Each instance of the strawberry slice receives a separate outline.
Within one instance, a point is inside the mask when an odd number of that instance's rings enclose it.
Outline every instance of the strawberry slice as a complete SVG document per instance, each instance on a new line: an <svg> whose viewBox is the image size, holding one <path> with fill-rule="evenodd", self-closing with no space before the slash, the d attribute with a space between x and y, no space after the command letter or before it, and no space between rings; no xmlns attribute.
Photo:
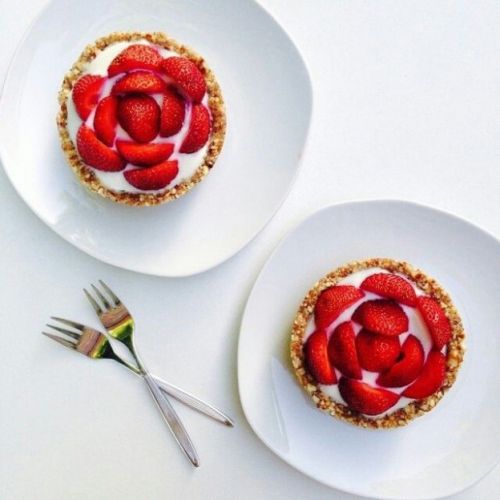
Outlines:
<svg viewBox="0 0 500 500"><path fill-rule="evenodd" d="M133 186L142 190L158 190L163 188L169 184L178 174L178 162L175 160L171 161L166 161L151 167L134 169L125 171L124 175L127 181Z"/></svg>
<svg viewBox="0 0 500 500"><path fill-rule="evenodd" d="M360 366L366 370L374 372L380 372L389 368L395 363L401 351L400 339L396 336L390 336L378 334L365 329L361 329L356 338L356 347Z"/></svg>
<svg viewBox="0 0 500 500"><path fill-rule="evenodd" d="M384 299L373 300L367 301L360 305L353 314L352 319L367 329L376 333L392 336L396 336L408 330L409 320L400 305L393 301Z"/></svg>
<svg viewBox="0 0 500 500"><path fill-rule="evenodd" d="M168 159L174 151L174 144L170 143L156 143L141 144L130 141L118 140L116 143L116 147L123 158L133 165L144 166L154 165L162 162Z"/></svg>
<svg viewBox="0 0 500 500"><path fill-rule="evenodd" d="M93 75L83 75L76 83L72 91L72 97L77 113L84 122L88 117L98 101L100 91L105 79L104 77Z"/></svg>
<svg viewBox="0 0 500 500"><path fill-rule="evenodd" d="M209 112L205 106L201 104L193 104L191 111L191 119L188 132L180 148L180 153L192 153L202 148L207 141L210 133L211 123Z"/></svg>
<svg viewBox="0 0 500 500"><path fill-rule="evenodd" d="M422 399L429 396L438 390L443 384L445 377L445 370L446 360L444 355L438 351L431 351L428 356L425 364L418 378L404 391L402 395L409 398L418 399Z"/></svg>
<svg viewBox="0 0 500 500"><path fill-rule="evenodd" d="M337 326L330 337L328 344L328 353L330 361L333 365L345 375L351 378L359 379L363 378L357 355L356 348L355 334L352 322L348 321Z"/></svg>
<svg viewBox="0 0 500 500"><path fill-rule="evenodd" d="M385 389L379 388L375 388L361 381L342 377L339 382L339 390L342 397L350 408L365 415L377 415L391 408L399 399L399 395Z"/></svg>
<svg viewBox="0 0 500 500"><path fill-rule="evenodd" d="M411 284L403 278L397 275L386 273L377 273L368 277L362 282L360 287L364 290L371 292L386 298L392 299L403 304L414 307L416 306L416 294Z"/></svg>
<svg viewBox="0 0 500 500"><path fill-rule="evenodd" d="M78 131L76 140L78 151L82 159L86 164L99 170L108 171L119 171L123 169L126 164L119 154L107 146L97 138L93 130L82 124Z"/></svg>
<svg viewBox="0 0 500 500"><path fill-rule="evenodd" d="M317 300L314 311L315 319L316 328L326 328L345 310L365 296L364 292L353 286L347 285L336 285L322 291Z"/></svg>
<svg viewBox="0 0 500 500"><path fill-rule="evenodd" d="M305 361L309 372L318 383L329 385L336 384L337 381L335 372L329 361L327 345L327 336L325 330L316 330L307 340L304 346Z"/></svg>
<svg viewBox="0 0 500 500"><path fill-rule="evenodd" d="M108 96L100 101L96 109L94 120L94 130L98 138L108 146L113 146L116 133L117 119L117 113L118 101L116 97L112 96Z"/></svg>
<svg viewBox="0 0 500 500"><path fill-rule="evenodd" d="M121 99L118 105L118 119L121 125L136 142L145 143L149 142L157 136L159 130L160 118L160 109L157 103L152 97L145 95L127 95Z"/></svg>
<svg viewBox="0 0 500 500"><path fill-rule="evenodd" d="M378 384L385 387L402 387L414 381L421 371L424 364L424 351L421 342L413 335L409 335L402 347L400 359L387 371L381 374L377 379Z"/></svg>
<svg viewBox="0 0 500 500"><path fill-rule="evenodd" d="M169 57L161 62L161 69L167 76L171 78L178 87L182 93L195 103L200 103L206 91L206 83L203 75L196 65L189 59L182 57Z"/></svg>
<svg viewBox="0 0 500 500"><path fill-rule="evenodd" d="M441 350L451 339L451 326L448 318L439 304L432 298L425 296L419 296L417 303L418 309L422 315L432 337L434 345L437 350Z"/></svg>
<svg viewBox="0 0 500 500"><path fill-rule="evenodd" d="M167 84L156 74L143 70L130 73L118 80L114 85L111 92L115 95L119 94L136 93L142 93L146 94L161 93L167 90Z"/></svg>
<svg viewBox="0 0 500 500"><path fill-rule="evenodd" d="M158 71L162 60L162 58L156 49L146 45L140 44L135 44L129 46L116 56L108 67L108 76L111 77L123 72L140 69Z"/></svg>
<svg viewBox="0 0 500 500"><path fill-rule="evenodd" d="M185 116L185 103L181 96L175 91L169 88L164 94L161 111L160 134L163 137L168 137L177 133L181 130Z"/></svg>

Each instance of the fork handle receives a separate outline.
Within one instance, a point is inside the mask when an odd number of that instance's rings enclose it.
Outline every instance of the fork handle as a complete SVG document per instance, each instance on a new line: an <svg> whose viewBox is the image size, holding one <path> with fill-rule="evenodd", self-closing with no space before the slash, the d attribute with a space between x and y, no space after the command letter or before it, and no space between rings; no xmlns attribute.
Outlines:
<svg viewBox="0 0 500 500"><path fill-rule="evenodd" d="M233 427L234 423L232 419L216 408L181 389L153 375L152 377L163 393L170 396L187 405L197 411L210 417L215 420L228 426Z"/></svg>
<svg viewBox="0 0 500 500"><path fill-rule="evenodd" d="M195 467L199 467L199 458L192 442L177 414L167 398L160 390L150 373L144 373L143 377L164 419L179 445L188 458Z"/></svg>

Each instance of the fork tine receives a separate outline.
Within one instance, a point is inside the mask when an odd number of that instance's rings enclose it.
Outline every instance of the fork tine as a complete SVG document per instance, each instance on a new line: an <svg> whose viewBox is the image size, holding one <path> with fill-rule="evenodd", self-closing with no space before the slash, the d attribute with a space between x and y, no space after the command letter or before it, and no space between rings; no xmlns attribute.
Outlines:
<svg viewBox="0 0 500 500"><path fill-rule="evenodd" d="M111 307L108 300L106 298L98 288L92 284L91 285L91 286L94 291L104 305L105 308L108 309Z"/></svg>
<svg viewBox="0 0 500 500"><path fill-rule="evenodd" d="M89 292L85 289L83 289L84 292L87 298L91 304L97 314L102 314L103 312L102 308L99 305Z"/></svg>
<svg viewBox="0 0 500 500"><path fill-rule="evenodd" d="M44 335L50 338L66 347L71 349L74 350L76 349L76 344L65 339L61 338L56 335L51 334L46 332L40 332Z"/></svg>
<svg viewBox="0 0 500 500"><path fill-rule="evenodd" d="M107 293L112 299L117 306L121 304L121 302L119 298L116 295L102 280L98 280L101 285Z"/></svg>
<svg viewBox="0 0 500 500"><path fill-rule="evenodd" d="M78 340L80 338L81 334L53 325L49 324L45 325L59 332L69 336L76 340Z"/></svg>
<svg viewBox="0 0 500 500"><path fill-rule="evenodd" d="M83 331L85 327L85 326L79 323L73 321L58 317L51 317L51 319L72 327L81 331Z"/></svg>

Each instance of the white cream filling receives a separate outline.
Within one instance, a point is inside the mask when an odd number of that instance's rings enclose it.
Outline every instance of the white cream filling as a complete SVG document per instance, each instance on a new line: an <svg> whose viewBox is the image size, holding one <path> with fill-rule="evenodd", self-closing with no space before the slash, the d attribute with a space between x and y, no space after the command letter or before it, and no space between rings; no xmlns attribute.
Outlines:
<svg viewBox="0 0 500 500"><path fill-rule="evenodd" d="M199 150L193 153L187 154L180 153L179 150L187 134L191 120L191 106L188 102L186 109L186 116L181 130L175 135L165 138L158 136L151 143L174 143L174 150L168 160L177 160L179 171L177 176L165 187L160 190L154 190L142 191L129 184L123 175L123 171L138 168L128 163L124 170L117 172L107 172L92 168L94 173L102 184L109 189L116 192L141 193L159 194L190 178L201 164L208 150L209 141ZM180 55L175 52L156 46L144 40L139 41L128 41L118 42L108 46L95 57L87 66L82 75L89 74L107 76L107 70L109 65L116 56L129 45L138 44L150 45L156 48L162 57L166 58ZM68 116L67 127L71 139L76 147L76 136L82 121L78 115L71 94L67 101ZM102 99L110 95L112 87L116 81L125 75L120 74L108 79L104 85L100 97ZM132 140L126 131L118 124L116 139ZM93 130L93 123L95 112L95 108L84 123ZM162 94L152 94L152 96L161 108ZM208 109L208 94L205 94L202 102Z"/></svg>
<svg viewBox="0 0 500 500"><path fill-rule="evenodd" d="M409 335L413 334L422 344L426 358L432 347L432 338L423 318L419 311L415 308L400 304L409 320L409 330L398 337L402 346ZM355 310L365 301L382 298L374 293L364 291L365 296L353 305L346 309L327 329L327 335L330 336L337 326L342 323L350 320ZM380 273L396 274L381 268L370 268L353 273L339 281L336 285L351 285L359 288L362 282L369 276ZM338 390L338 384L330 385L318 384L321 390L336 402L348 406ZM363 415L368 418L379 418L392 413L408 405L413 399L405 397L401 397L398 402L385 412L373 416ZM374 387L382 387L377 384L376 380L380 373L362 370L362 381ZM304 342L316 329L313 313L308 322L305 331ZM399 275L413 286L417 296L426 294L404 275ZM402 393L408 385L397 388L383 388L398 394ZM362 328L359 324L353 323L356 336ZM342 372L335 368L337 380L342 376ZM443 352L447 351L445 346Z"/></svg>

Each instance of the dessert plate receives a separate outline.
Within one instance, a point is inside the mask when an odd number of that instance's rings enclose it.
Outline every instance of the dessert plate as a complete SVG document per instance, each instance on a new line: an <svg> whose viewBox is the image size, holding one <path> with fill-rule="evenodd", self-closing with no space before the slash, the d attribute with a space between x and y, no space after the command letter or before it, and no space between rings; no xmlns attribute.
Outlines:
<svg viewBox="0 0 500 500"><path fill-rule="evenodd" d="M252 0L229 1L177 0L162 1L146 0L77 1L53 0L36 19L22 41L11 63L0 103L0 154L6 173L17 191L38 216L67 241L102 261L136 271L165 276L190 275L213 267L236 253L262 229L283 202L294 180L310 122L312 95L309 75L300 54L286 33L268 13ZM203 182L183 198L159 207L137 208L121 206L89 194L66 165L60 146L55 120L58 109L57 95L63 76L86 45L102 35L115 31L163 31L202 54L216 75L226 103L228 128L224 148L213 170Z"/></svg>
<svg viewBox="0 0 500 500"><path fill-rule="evenodd" d="M266 263L251 292L242 321L238 352L238 376L240 396L245 414L254 431L269 448L289 464L320 482L350 493L384 499L411 499L436 498L456 493L470 486L493 468L500 459L500 434L495 431L500 410L500 363L500 338L497 332L500 265L500 243L486 232L455 216L430 208L403 201L370 201L335 205L319 211L305 220L285 238ZM462 316L467 337L465 358L456 382L436 408L402 428L387 430L364 429L339 421L316 409L309 397L298 384L292 371L288 353L291 324L304 294L325 273L348 261L375 256L405 260L436 278L450 294Z"/></svg>

